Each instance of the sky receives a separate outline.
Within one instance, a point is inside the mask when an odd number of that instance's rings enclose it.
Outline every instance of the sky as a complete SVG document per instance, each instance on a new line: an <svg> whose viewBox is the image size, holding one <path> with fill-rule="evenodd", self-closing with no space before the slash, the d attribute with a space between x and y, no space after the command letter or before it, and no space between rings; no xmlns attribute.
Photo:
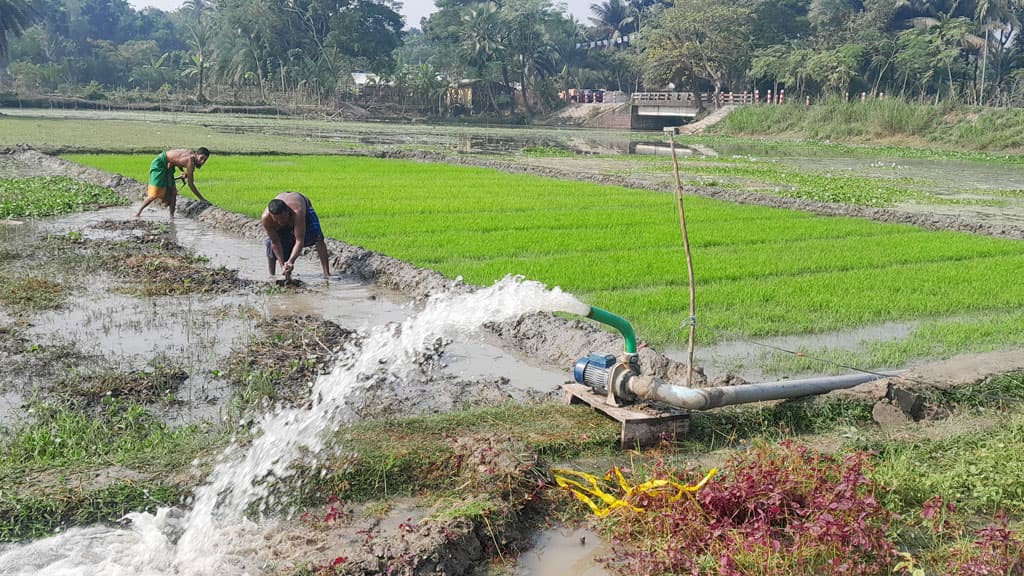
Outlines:
<svg viewBox="0 0 1024 576"><path fill-rule="evenodd" d="M435 11L434 0L404 0L401 12L406 19L406 27L419 27L420 19ZM591 14L590 5L599 1L597 0L555 0L556 5L564 3L568 12L576 16L576 18L584 23L589 24L589 18ZM171 11L179 8L183 0L129 0L129 4L138 9L146 7L155 7L165 11Z"/></svg>

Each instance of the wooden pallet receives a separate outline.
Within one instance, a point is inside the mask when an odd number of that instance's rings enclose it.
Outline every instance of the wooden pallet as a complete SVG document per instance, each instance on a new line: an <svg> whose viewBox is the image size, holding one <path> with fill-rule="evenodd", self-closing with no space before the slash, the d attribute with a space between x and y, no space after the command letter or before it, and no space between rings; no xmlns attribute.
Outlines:
<svg viewBox="0 0 1024 576"><path fill-rule="evenodd" d="M562 384L563 400L566 404L586 404L595 410L621 423L620 448L625 449L652 446L664 439L673 440L687 432L689 423L689 413L684 410L644 403L625 406L612 406L606 403L606 396L595 394L589 386L573 383Z"/></svg>

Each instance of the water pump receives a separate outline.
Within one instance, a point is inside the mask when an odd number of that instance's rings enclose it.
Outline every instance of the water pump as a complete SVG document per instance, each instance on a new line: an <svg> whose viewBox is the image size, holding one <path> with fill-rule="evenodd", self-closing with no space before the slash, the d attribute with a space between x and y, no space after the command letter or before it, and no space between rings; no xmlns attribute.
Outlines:
<svg viewBox="0 0 1024 576"><path fill-rule="evenodd" d="M606 403L613 406L618 406L617 400L629 402L635 400L635 395L629 390L628 383L630 379L640 374L638 354L625 354L617 358L613 355L592 353L577 361L573 370L575 382L588 386L597 393L608 395Z"/></svg>
<svg viewBox="0 0 1024 576"><path fill-rule="evenodd" d="M611 326L620 331L625 339L625 353L619 357L609 354L592 353L576 362L573 369L575 382L589 387L597 394L607 395L606 405L620 406L619 402L630 403L639 400L651 400L688 410L702 410L751 402L778 400L825 393L854 386L885 377L898 376L900 372L860 372L846 375L708 388L691 388L663 382L650 375L641 375L635 335L627 320L601 309L592 306L587 317Z"/></svg>

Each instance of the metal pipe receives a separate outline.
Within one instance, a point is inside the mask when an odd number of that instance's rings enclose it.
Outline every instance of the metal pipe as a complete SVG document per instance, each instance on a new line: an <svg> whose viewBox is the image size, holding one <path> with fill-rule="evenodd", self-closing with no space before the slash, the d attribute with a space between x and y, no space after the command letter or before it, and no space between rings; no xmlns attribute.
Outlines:
<svg viewBox="0 0 1024 576"><path fill-rule="evenodd" d="M586 317L613 327L617 329L622 334L625 339L625 352L631 354L635 354L637 350L636 338L632 326L623 318L607 311L596 307L591 306L590 311Z"/></svg>
<svg viewBox="0 0 1024 576"><path fill-rule="evenodd" d="M897 376L898 372L860 373L840 376L813 378L801 380L790 380L710 388L691 388L665 383L648 376L632 376L627 383L627 388L639 398L660 401L673 406L693 410L704 410L718 407L752 402L782 399L821 394L844 388L851 388L860 384L891 376Z"/></svg>

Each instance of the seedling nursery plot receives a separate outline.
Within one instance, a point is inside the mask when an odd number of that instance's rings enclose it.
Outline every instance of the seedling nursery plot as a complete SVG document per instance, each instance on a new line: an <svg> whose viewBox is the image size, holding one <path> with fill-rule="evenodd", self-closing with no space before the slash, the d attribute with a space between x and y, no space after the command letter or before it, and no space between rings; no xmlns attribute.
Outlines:
<svg viewBox="0 0 1024 576"><path fill-rule="evenodd" d="M688 285L675 198L671 194L497 172L489 169L360 157L288 156L220 156L198 175L204 195L224 209L258 218L268 199L283 190L299 191L311 198L328 236L484 286L512 273L567 290L592 305L611 310L632 321L640 338L657 347L678 348L686 339ZM834 333L897 322L913 325L907 338L880 337L853 344L858 350L823 348L810 337L801 351L870 368L902 365L912 360L1016 346L1024 342L1024 323L1005 321L1024 308L1024 285L1016 279L1024 264L1024 245L1017 241L840 217L821 217L802 212L730 203L689 195L684 198L696 277L698 345L786 336ZM128 155L72 155L68 159L144 181L148 157ZM808 366L804 360L762 360L767 368L827 370L827 365Z"/></svg>

